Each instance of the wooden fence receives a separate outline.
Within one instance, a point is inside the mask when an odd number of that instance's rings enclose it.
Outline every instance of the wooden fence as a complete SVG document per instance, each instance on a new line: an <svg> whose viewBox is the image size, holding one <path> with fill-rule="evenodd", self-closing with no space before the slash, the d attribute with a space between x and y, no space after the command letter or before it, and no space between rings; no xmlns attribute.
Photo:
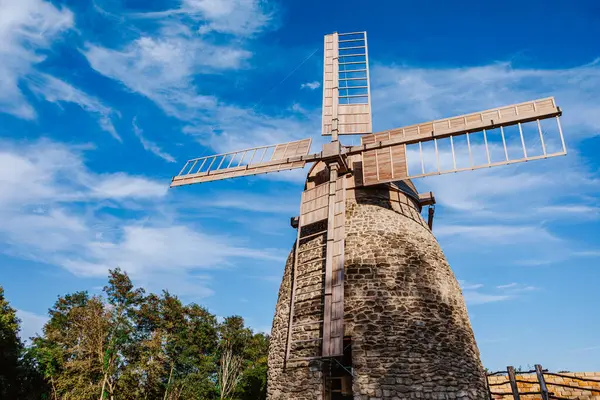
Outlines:
<svg viewBox="0 0 600 400"><path fill-rule="evenodd" d="M600 373L553 373L543 369L541 365L535 365L535 370L520 372L509 366L506 371L500 371L487 374L488 387L490 399L495 400L531 400L535 399L548 400L552 399L565 400L600 400Z"/></svg>

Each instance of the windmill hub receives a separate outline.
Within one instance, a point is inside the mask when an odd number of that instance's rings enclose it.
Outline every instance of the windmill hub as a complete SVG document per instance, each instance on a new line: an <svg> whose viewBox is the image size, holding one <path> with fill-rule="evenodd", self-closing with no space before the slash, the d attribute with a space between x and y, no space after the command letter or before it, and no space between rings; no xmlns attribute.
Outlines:
<svg viewBox="0 0 600 400"><path fill-rule="evenodd" d="M566 155L566 148L559 117L562 112L551 97L374 133L372 129L370 82L366 32L326 35L324 42L324 64L322 134L333 138L317 153L310 154L311 139L258 147L189 160L171 183L173 187L300 168L312 163L301 198L300 214L290 220L298 236L285 266L274 318L269 352L268 395L269 400L354 400L441 399L488 399L486 379L460 287L432 232L434 196L431 192L418 194L411 179L505 165ZM530 150L531 140L524 127L534 125L534 136L539 138L542 154L533 155ZM362 135L360 146L342 146L338 138L343 135ZM540 121L555 119L558 135L548 139ZM430 206L427 224L421 216L423 206ZM516 133L516 143L512 143L506 128ZM493 150L504 152L502 157L496 161ZM477 152L484 154L484 161L475 158Z"/></svg>

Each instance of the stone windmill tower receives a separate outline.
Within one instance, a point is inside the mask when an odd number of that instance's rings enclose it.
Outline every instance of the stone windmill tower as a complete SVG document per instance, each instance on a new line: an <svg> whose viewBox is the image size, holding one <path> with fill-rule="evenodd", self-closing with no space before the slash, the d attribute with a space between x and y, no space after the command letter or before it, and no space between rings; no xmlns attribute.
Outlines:
<svg viewBox="0 0 600 400"><path fill-rule="evenodd" d="M559 119L561 112L551 97L372 134L371 101L366 32L325 35L323 102L323 135L332 137L318 153L310 153L311 139L249 149L190 160L173 180L171 187L306 167L306 163L314 163L307 177L298 217L292 218L292 226L297 229L297 238L285 267L274 318L269 356L268 395L271 400L402 399L487 399L486 380L460 287L431 231L435 201L432 193L419 194L409 179L548 158L567 154ZM339 135L361 135L361 146L344 146L339 142ZM551 119L556 119L556 138L548 138L541 126ZM536 155L531 151L528 127L533 128L542 152ZM428 223L420 216L423 206L430 206ZM510 131L514 133L515 141L512 145Z"/></svg>

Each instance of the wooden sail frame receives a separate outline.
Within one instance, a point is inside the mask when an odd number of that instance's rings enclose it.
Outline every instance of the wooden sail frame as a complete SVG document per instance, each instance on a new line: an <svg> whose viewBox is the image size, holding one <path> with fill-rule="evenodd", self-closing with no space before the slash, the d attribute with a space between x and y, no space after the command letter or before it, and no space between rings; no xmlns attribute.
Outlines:
<svg viewBox="0 0 600 400"><path fill-rule="evenodd" d="M312 138L267 146L262 146L188 160L178 175L172 179L171 187L179 186L252 175L302 168L306 165L306 161L311 161L311 157L306 157L310 150Z"/></svg>
<svg viewBox="0 0 600 400"><path fill-rule="evenodd" d="M335 141L339 135L368 134L372 132L372 116L368 52L367 33L363 32L335 33L325 36L324 43L323 101L322 114L322 136L332 136Z"/></svg>
<svg viewBox="0 0 600 400"><path fill-rule="evenodd" d="M349 147L348 154L362 153L363 181L365 186L408 179L487 168L566 155L566 147L560 121L561 110L557 107L553 97L531 101L460 116L443 119L382 132L361 137L361 146ZM465 135L469 141L469 134L483 132L485 141L484 146L488 156L487 163L474 164L471 156L469 167L457 168L456 155L454 151L454 138ZM548 153L544 144L544 134L539 121L550 118L556 119L562 147L558 152ZM523 137L522 124L536 121L544 155L534 156L528 154ZM523 157L510 159L504 135L504 127L518 125L523 149ZM486 135L486 131L496 128L500 129L505 160L492 162L489 157L490 150ZM452 144L453 168L441 168L439 161L437 141L444 138L449 138ZM434 142L437 161L435 171L425 172L422 144L430 141ZM406 148L407 144L418 144L421 169L418 173L410 173ZM471 147L469 142L469 155L471 155Z"/></svg>

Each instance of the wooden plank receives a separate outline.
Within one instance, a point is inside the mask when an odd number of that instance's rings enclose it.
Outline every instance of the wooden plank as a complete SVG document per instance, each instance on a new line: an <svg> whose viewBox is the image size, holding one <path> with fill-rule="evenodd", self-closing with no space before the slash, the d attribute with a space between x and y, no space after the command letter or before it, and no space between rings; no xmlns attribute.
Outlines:
<svg viewBox="0 0 600 400"><path fill-rule="evenodd" d="M308 189L302 193L300 221L302 225L306 225L328 218L328 183L325 183L310 189Z"/></svg>
<svg viewBox="0 0 600 400"><path fill-rule="evenodd" d="M329 170L329 180L326 184L328 185L328 219L326 255L324 283L324 293L325 303L323 319L324 320L323 333L322 353L323 357L329 357L331 353L331 324L332 320L331 316L332 310L331 305L332 301L333 257L334 229L334 212L336 189L336 181L338 178L338 165L333 163L328 166Z"/></svg>
<svg viewBox="0 0 600 400"><path fill-rule="evenodd" d="M404 143L408 144L456 135L463 134L467 132L474 132L508 126L532 121L560 116L562 113L556 105L553 97L530 101L478 112L394 129L361 137L361 146L353 146L348 153L356 152L369 149L368 144L378 147Z"/></svg>
<svg viewBox="0 0 600 400"><path fill-rule="evenodd" d="M402 144L396 146L368 151L364 152L363 161L363 181L365 186L405 179L407 177L406 160L406 146Z"/></svg>
<svg viewBox="0 0 600 400"><path fill-rule="evenodd" d="M322 357L328 357L331 351L330 347L331 343L331 296L326 295L324 299L323 337L322 344Z"/></svg>
<svg viewBox="0 0 600 400"><path fill-rule="evenodd" d="M343 340L344 330L343 326L344 314L344 259L345 225L345 216L346 190L347 180L343 176L337 179L334 212L335 221L333 231L333 242L331 251L333 255L332 268L331 310L330 315L331 320L329 337L330 343L328 347L329 351L329 356L339 356L343 354Z"/></svg>

